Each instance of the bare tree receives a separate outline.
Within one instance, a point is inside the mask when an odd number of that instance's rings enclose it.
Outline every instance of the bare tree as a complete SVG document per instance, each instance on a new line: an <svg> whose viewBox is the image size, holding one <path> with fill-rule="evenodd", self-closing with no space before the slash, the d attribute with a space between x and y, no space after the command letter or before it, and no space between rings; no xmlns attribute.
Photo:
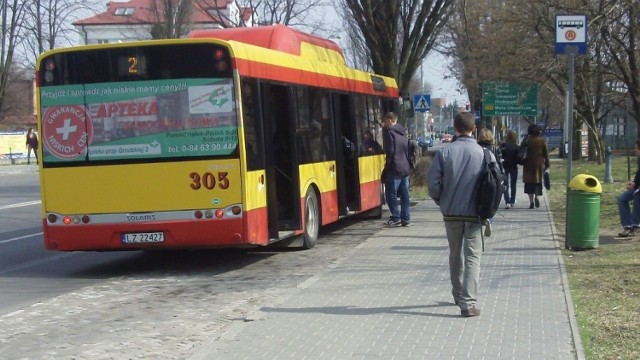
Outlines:
<svg viewBox="0 0 640 360"><path fill-rule="evenodd" d="M324 6L330 6L329 1L319 0L262 0L257 2L249 1L248 3L250 7L255 8L260 24L264 25L279 24L302 28L312 33L325 32L330 31L320 11Z"/></svg>
<svg viewBox="0 0 640 360"><path fill-rule="evenodd" d="M154 0L151 4L151 11L153 15L154 22L151 28L151 39L163 39L180 38L186 36L192 29L190 16L193 12L193 1L189 0Z"/></svg>
<svg viewBox="0 0 640 360"><path fill-rule="evenodd" d="M374 72L393 77L397 80L400 91L406 92L414 76L422 61L433 48L453 8L454 0L401 0L397 1L377 0L341 0L343 7L349 12L344 16L351 20L355 26L355 32L360 35L354 38L363 40L368 57L371 61L371 67Z"/></svg>
<svg viewBox="0 0 640 360"><path fill-rule="evenodd" d="M615 71L612 77L615 82L622 84L627 94L627 98L631 103L632 112L638 125L637 135L640 139L640 53L638 49L640 45L640 24L637 20L640 16L640 2L636 0L622 0L618 1L611 1L609 7L605 7L599 16L607 19L607 25L599 28L608 57Z"/></svg>
<svg viewBox="0 0 640 360"><path fill-rule="evenodd" d="M212 20L220 27L224 28L243 27L247 25L244 20L242 10L239 6L237 0L195 0L195 5L207 11ZM249 8L254 8L253 1L249 0Z"/></svg>
<svg viewBox="0 0 640 360"><path fill-rule="evenodd" d="M267 25L280 24L295 27L311 33L327 37L335 37L335 33L322 15L322 11L323 7L330 6L330 1L326 0L249 0L244 2L244 7L240 8L240 14L231 13L228 7L220 6L220 3L226 3L230 5L237 2L233 0L196 0L199 6L205 9L209 9L209 13L213 20L218 21L218 25L225 28L232 27L242 27L256 25L247 23L244 12L249 12L259 25Z"/></svg>
<svg viewBox="0 0 640 360"><path fill-rule="evenodd" d="M36 57L43 52L58 47L72 44L76 42L77 33L71 24L81 16L95 12L94 5L85 1L79 0L25 0L24 25L24 30L25 40L22 44L22 51L26 61L24 66L33 69Z"/></svg>
<svg viewBox="0 0 640 360"><path fill-rule="evenodd" d="M369 51L367 45L358 25L350 17L346 16L350 11L346 3L342 1L340 12L345 16L342 16L342 35L340 35L341 41L343 45L343 52L348 63L352 66L356 68L368 71L373 71L372 59L369 55Z"/></svg>
<svg viewBox="0 0 640 360"><path fill-rule="evenodd" d="M17 0L3 0L0 4L0 14L1 18L0 29L2 32L2 37L0 45L0 109L2 109L4 104L6 90L10 81L13 68L13 63L17 45L19 44L19 39L23 30L22 25L25 4L21 1Z"/></svg>
<svg viewBox="0 0 640 360"><path fill-rule="evenodd" d="M525 81L539 83L541 102L541 118L554 116L549 104L564 103L568 80L567 57L554 55L553 48L555 37L555 16L559 14L586 14L589 21L588 56L576 56L573 125L576 130L586 126L589 131L589 159L602 161L604 144L600 128L610 109L611 93L606 84L616 79L633 89L639 71L633 64L638 55L636 42L638 31L637 12L640 5L636 0L613 1L579 0L497 0L481 3L461 0L448 31L451 46L448 53L456 59L454 70L458 78L467 88L476 108L480 108L481 86L482 81ZM579 132L573 150L574 157L579 157L581 140ZM633 98L634 91L630 89L629 94Z"/></svg>

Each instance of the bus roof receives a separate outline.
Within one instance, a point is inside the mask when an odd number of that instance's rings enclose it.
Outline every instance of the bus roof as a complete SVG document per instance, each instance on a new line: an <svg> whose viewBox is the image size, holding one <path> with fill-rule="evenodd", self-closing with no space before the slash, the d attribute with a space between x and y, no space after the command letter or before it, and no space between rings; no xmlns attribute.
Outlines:
<svg viewBox="0 0 640 360"><path fill-rule="evenodd" d="M230 40L283 52L293 55L308 57L311 56L317 57L316 60L332 62L344 66L346 65L341 48L334 41L310 34L305 33L284 25L267 26L197 30L192 31L187 38L212 38L230 41ZM338 59L336 62L336 56L315 56L305 51L304 44L313 45L313 48L320 48L337 53Z"/></svg>
<svg viewBox="0 0 640 360"><path fill-rule="evenodd" d="M236 65L242 74L254 77L356 92L382 94L391 97L396 97L398 91L395 79L351 68L347 65L340 47L333 41L299 31L284 25L254 27L200 30L193 30L187 37L193 39L212 39L227 42L233 50Z"/></svg>

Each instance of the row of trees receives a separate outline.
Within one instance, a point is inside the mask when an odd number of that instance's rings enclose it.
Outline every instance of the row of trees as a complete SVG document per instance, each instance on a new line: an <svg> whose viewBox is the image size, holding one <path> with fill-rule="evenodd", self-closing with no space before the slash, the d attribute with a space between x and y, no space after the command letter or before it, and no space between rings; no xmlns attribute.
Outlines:
<svg viewBox="0 0 640 360"><path fill-rule="evenodd" d="M240 8L252 9L254 22L261 25L282 24L303 29L309 32L321 34L327 36L338 36L336 29L331 28L325 20L322 10L332 5L329 0L247 0L236 2ZM223 27L238 27L253 26L242 16L232 16L228 10L219 6L222 1L216 0L153 0L150 5L152 11L155 15L155 24L151 31L151 38L157 39L185 37L193 29L189 20L195 6L201 9L207 9L212 21ZM144 38L148 38L150 34L140 34Z"/></svg>
<svg viewBox="0 0 640 360"><path fill-rule="evenodd" d="M72 44L77 35L72 29L71 22L76 20L76 15L82 13L86 14L92 10L91 5L81 0L0 0L0 30L3 34L0 38L0 108L3 114L15 114L15 108L25 101L24 96L20 97L13 94L7 94L7 88L17 80L23 80L33 73L33 66L38 55L44 51L60 46Z"/></svg>
<svg viewBox="0 0 640 360"><path fill-rule="evenodd" d="M554 55L555 31L555 16L565 14L587 15L588 24L588 55L576 57L575 72L573 127L580 130L586 124L589 138L589 159L601 161L604 151L602 125L612 109L618 106L627 107L637 124L640 119L640 24L640 0L496 0L483 2L462 0L457 2L455 12L443 39L442 51L455 59L452 70L468 90L475 109L480 107L482 81L500 81L533 82L538 84L542 119L548 122L564 115L568 85L567 57ZM576 158L580 156L580 137L574 143L573 153Z"/></svg>
<svg viewBox="0 0 640 360"><path fill-rule="evenodd" d="M420 88L415 75L430 51L439 51L454 59L451 72L467 89L474 108L480 108L482 81L538 82L542 118L549 121L562 115L565 107L568 78L566 58L554 55L555 16L559 14L583 14L588 16L589 55L578 57L576 63L574 127L579 130L584 123L589 130L591 158L604 153L600 125L613 105L627 101L636 122L640 119L640 48L637 43L640 32L640 0L491 0L481 1L459 0L339 0L337 9L344 19L342 29L332 28L320 14L328 3L323 0L248 0L242 5L254 8L259 20L294 26L329 37L340 37L353 64L358 67L396 78L401 91L411 93ZM78 0L0 0L1 25L3 33L0 58L0 107L6 111L5 90L17 68L32 69L36 56L44 50L73 43L77 37L70 25L80 13L84 17L96 10ZM157 20L168 29L181 27L180 7L191 3L182 0L156 0L158 8L175 10L161 12L166 16ZM155 28L155 37L177 37L183 34ZM235 26L239 24L222 23L223 26ZM214 0L194 0L202 3Z"/></svg>
<svg viewBox="0 0 640 360"><path fill-rule="evenodd" d="M454 0L405 0L397 1L375 0L339 0L346 26L338 30L325 20L322 12L334 3L326 0L246 0L241 6L252 8L262 24L277 23L293 26L331 38L342 38L354 56L354 63L362 67L397 79L401 89L408 92L415 74L422 61L433 48L453 9ZM75 43L78 36L71 24L75 20L89 16L97 12L96 6L80 0L1 0L0 11L3 34L0 52L0 108L4 113L11 112L6 91L8 84L23 72L31 72L38 54L50 49ZM149 38L183 37L189 31L188 20L191 6L217 9L217 2L213 0L153 0L150 8L157 9L157 25L151 28ZM223 11L211 13L213 19L220 19L220 26L240 26L244 24L231 22Z"/></svg>

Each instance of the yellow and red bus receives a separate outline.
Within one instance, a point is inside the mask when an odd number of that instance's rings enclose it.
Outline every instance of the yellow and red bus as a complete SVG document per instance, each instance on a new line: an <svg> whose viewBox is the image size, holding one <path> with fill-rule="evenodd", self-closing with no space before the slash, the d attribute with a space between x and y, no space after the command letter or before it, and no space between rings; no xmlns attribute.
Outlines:
<svg viewBox="0 0 640 360"><path fill-rule="evenodd" d="M194 31L187 39L155 40L83 46L51 50L39 56L36 72L38 116L38 129L41 135L40 181L45 248L52 250L69 251L264 246L277 242L309 249L315 245L320 227L350 215L381 216L383 203L381 175L385 155L365 145L364 133L379 140L382 113L396 110L399 96L395 80L347 67L340 49L334 42L283 26L264 27Z"/></svg>

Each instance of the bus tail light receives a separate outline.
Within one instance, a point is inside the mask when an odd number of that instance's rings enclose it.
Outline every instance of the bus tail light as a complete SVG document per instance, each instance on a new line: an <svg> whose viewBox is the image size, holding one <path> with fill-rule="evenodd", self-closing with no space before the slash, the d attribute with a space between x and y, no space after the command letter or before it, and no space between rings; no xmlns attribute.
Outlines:
<svg viewBox="0 0 640 360"><path fill-rule="evenodd" d="M200 219L204 216L203 215L202 211L198 210L194 212L196 213L194 214L196 219Z"/></svg>
<svg viewBox="0 0 640 360"><path fill-rule="evenodd" d="M232 214L235 215L239 215L241 212L241 207L239 206L233 206L231 209Z"/></svg>
<svg viewBox="0 0 640 360"><path fill-rule="evenodd" d="M208 220L209 219L213 218L213 212L212 210L208 210L205 212L205 216Z"/></svg>
<svg viewBox="0 0 640 360"><path fill-rule="evenodd" d="M224 214L224 211L221 209L219 209L215 211L215 216L218 218L222 218Z"/></svg>
<svg viewBox="0 0 640 360"><path fill-rule="evenodd" d="M63 224L67 225L74 224L87 224L91 222L91 217L88 215L69 215L63 216L55 213L51 213L47 215L47 221L51 224L55 224L61 219Z"/></svg>

